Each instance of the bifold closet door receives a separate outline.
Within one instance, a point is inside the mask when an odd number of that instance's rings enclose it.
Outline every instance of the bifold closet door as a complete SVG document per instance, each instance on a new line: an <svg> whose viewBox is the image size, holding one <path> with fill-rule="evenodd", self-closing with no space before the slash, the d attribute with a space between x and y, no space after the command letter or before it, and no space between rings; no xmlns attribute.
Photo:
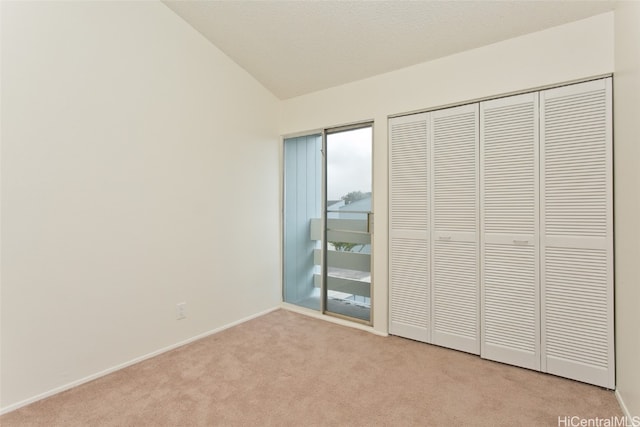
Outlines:
<svg viewBox="0 0 640 427"><path fill-rule="evenodd" d="M432 316L432 343L476 354L480 353L479 326L479 312L478 183L478 141L478 103L436 111L430 113L431 217L431 236L432 240L431 259Z"/></svg>
<svg viewBox="0 0 640 427"><path fill-rule="evenodd" d="M392 334L430 343L430 291L429 268L429 212L428 208L430 179L428 173L428 114L425 113L389 119L390 160L390 320L389 329Z"/></svg>
<svg viewBox="0 0 640 427"><path fill-rule="evenodd" d="M542 370L551 373L610 388L614 388L613 292L612 151L611 78L542 91L540 95L541 111L542 223L541 238Z"/></svg>
<svg viewBox="0 0 640 427"><path fill-rule="evenodd" d="M480 104L480 199L481 213L481 285L482 331L481 356L485 358L532 369L540 370L539 261L539 243L538 186L539 178L538 145L538 92L484 102Z"/></svg>

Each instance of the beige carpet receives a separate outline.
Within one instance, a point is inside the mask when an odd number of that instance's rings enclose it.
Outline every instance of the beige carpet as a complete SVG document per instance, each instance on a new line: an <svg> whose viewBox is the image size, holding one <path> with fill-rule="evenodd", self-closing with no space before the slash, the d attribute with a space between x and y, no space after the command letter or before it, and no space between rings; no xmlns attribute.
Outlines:
<svg viewBox="0 0 640 427"><path fill-rule="evenodd" d="M493 426L558 426L558 416L607 417L622 415L613 393L593 386L483 360L479 357L395 337L382 337L283 310L279 310L254 320L2 416L0 422L3 427L18 426L283 426L441 426L462 425Z"/></svg>

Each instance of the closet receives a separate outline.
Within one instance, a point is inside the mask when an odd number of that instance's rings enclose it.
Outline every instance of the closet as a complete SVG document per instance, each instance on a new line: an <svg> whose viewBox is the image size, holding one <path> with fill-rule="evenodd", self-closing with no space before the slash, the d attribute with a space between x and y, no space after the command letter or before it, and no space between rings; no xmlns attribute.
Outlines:
<svg viewBox="0 0 640 427"><path fill-rule="evenodd" d="M607 78L450 108L389 119L390 165L390 333L475 354L482 357L614 389L613 300L612 147L611 78Z"/></svg>

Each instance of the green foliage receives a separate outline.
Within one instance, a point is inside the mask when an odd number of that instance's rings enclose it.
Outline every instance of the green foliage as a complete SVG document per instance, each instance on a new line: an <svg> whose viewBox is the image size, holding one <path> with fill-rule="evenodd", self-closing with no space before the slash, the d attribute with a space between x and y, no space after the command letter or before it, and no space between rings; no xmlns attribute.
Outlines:
<svg viewBox="0 0 640 427"><path fill-rule="evenodd" d="M336 251L352 252L353 248L358 244L353 243L343 242L330 242L334 247Z"/></svg>
<svg viewBox="0 0 640 427"><path fill-rule="evenodd" d="M340 198L345 202L345 206L353 202L364 199L371 196L371 192L353 191L345 195ZM360 247L359 250L360 251L366 246L361 244L356 243L340 242L329 242L332 244L336 251L350 252L354 252L357 247Z"/></svg>
<svg viewBox="0 0 640 427"><path fill-rule="evenodd" d="M350 203L370 197L371 193L372 192L367 192L365 193L361 191L353 191L346 194L347 195L341 197L342 201L343 199L346 205L351 204Z"/></svg>
<svg viewBox="0 0 640 427"><path fill-rule="evenodd" d="M336 251L353 252L355 247L360 246L361 246L360 251L364 246L365 245L355 243L341 242L330 242L334 247Z"/></svg>

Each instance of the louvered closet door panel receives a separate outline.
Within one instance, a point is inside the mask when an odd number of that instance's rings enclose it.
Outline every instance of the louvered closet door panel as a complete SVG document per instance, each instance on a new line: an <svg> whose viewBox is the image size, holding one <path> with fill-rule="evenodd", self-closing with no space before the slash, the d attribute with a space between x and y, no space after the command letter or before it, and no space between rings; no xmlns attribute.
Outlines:
<svg viewBox="0 0 640 427"><path fill-rule="evenodd" d="M542 369L547 372L614 389L612 217L612 168L611 78L541 92L542 234L541 256L542 268Z"/></svg>
<svg viewBox="0 0 640 427"><path fill-rule="evenodd" d="M401 336L430 343L430 317L429 248L428 231L429 217L428 206L429 194L428 163L428 113L389 119L390 164L390 333Z"/></svg>
<svg viewBox="0 0 640 427"><path fill-rule="evenodd" d="M479 346L478 218L478 103L439 111L431 112L431 168L432 192L431 196L432 256L432 341L436 344L472 353L479 354Z"/></svg>
<svg viewBox="0 0 640 427"><path fill-rule="evenodd" d="M481 171L480 175L481 213L481 280L482 334L481 355L485 358L532 369L540 370L539 278L538 273L538 174L538 93L509 97L480 103L480 133Z"/></svg>

